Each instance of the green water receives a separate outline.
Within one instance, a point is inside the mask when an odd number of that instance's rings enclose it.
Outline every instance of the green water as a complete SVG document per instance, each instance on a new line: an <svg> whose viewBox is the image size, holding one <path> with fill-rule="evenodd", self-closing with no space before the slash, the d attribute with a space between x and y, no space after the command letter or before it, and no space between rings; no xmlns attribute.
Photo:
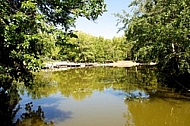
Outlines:
<svg viewBox="0 0 190 126"><path fill-rule="evenodd" d="M76 69L64 71L57 71L41 72L36 76L34 85L27 87L20 85L19 90L21 97L20 103L21 108L17 113L14 120L19 119L21 121L15 125L27 125L37 126L41 125L70 126L190 126L190 101L176 93L171 93L172 90L158 86L154 70L149 69L125 68L89 68L87 69ZM24 109L26 104L32 102L31 105L27 111ZM134 98L126 99L133 94ZM39 105L41 109L37 109ZM23 115L23 113L29 113L28 114Z"/></svg>

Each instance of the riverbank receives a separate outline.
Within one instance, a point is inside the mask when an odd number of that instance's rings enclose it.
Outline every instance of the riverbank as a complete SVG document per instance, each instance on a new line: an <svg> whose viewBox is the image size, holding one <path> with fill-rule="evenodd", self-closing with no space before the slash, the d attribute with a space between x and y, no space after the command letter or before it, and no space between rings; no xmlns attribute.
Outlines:
<svg viewBox="0 0 190 126"><path fill-rule="evenodd" d="M135 62L133 61L119 61L111 63L79 63L69 62L63 61L61 62L55 62L47 63L45 64L43 69L54 70L65 70L75 68L93 67L100 67L98 66L107 67L130 67L142 65L155 65L155 63L144 64Z"/></svg>

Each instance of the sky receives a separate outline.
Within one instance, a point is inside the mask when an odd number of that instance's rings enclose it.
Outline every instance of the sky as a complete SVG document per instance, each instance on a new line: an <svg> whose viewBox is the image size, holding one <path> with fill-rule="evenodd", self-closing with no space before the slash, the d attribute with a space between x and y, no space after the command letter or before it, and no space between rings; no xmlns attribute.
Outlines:
<svg viewBox="0 0 190 126"><path fill-rule="evenodd" d="M103 13L103 15L98 18L94 23L94 21L90 21L84 18L81 18L77 19L76 26L76 30L85 32L86 33L90 34L94 36L101 36L107 39L111 39L115 36L120 36L124 35L124 32L122 31L118 33L117 32L119 27L117 25L116 27L117 21L117 17L116 17L112 14L117 13L121 13L122 15L122 10L124 10L128 12L130 12L131 9L129 8L128 7L132 0L105 0L106 5L107 3L107 8L105 8L109 11Z"/></svg>

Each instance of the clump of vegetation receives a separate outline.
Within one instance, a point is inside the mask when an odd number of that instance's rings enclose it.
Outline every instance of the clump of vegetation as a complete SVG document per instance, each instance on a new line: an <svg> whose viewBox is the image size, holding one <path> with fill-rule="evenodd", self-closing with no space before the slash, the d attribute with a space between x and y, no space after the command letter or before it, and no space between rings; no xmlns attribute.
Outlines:
<svg viewBox="0 0 190 126"><path fill-rule="evenodd" d="M189 21L190 23L190 4L187 0L183 0L179 1L175 0L170 1L168 0L165 1L161 0L144 0L142 1L138 0L134 0L129 6L133 8L133 14L130 16L128 13L124 12L123 15L119 14L115 15L119 17L119 22L125 23L121 29L125 29L125 34L128 41L133 41L134 45L132 49L134 59L136 56L138 60L145 62L149 62L153 61L157 63L157 65L159 72L164 73L164 80L173 80L178 86L181 82L181 85L190 87L188 79L190 75L190 36L189 32L190 28Z"/></svg>

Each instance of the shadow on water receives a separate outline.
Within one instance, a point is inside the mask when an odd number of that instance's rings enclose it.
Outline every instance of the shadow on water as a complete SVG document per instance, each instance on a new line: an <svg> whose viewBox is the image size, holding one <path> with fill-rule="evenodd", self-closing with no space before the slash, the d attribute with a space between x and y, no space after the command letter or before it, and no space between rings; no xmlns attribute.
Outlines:
<svg viewBox="0 0 190 126"><path fill-rule="evenodd" d="M0 121L0 125L6 126L6 125L10 126L12 125L16 114L20 108L17 104L19 102L20 98L18 94L18 92L16 88L16 86L13 82L12 84L13 80L8 76L0 75L0 119L1 117Z"/></svg>
<svg viewBox="0 0 190 126"><path fill-rule="evenodd" d="M163 71L159 71L155 66L139 66L141 67L137 67L138 71L135 76L135 79L137 84L139 88L143 88L153 99L154 97L161 98L166 98L179 99L190 100L190 90L188 86L186 85L189 85L189 79L184 73L183 77L179 76L178 77L170 76L170 74L168 73L164 73Z"/></svg>

